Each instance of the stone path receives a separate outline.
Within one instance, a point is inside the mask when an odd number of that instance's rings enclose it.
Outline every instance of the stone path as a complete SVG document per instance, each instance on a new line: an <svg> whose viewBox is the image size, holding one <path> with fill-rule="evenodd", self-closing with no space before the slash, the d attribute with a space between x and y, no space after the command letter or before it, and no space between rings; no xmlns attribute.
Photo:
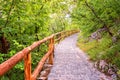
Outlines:
<svg viewBox="0 0 120 80"><path fill-rule="evenodd" d="M55 51L54 53L55 55L53 68L52 68L50 73L48 77L48 80L112 80L106 76L98 71L94 68L92 63L88 61L88 59L86 58L88 58L86 54L81 51L76 45L77 39L78 34L75 34L71 36L67 38L66 38L58 44L55 47Z"/></svg>

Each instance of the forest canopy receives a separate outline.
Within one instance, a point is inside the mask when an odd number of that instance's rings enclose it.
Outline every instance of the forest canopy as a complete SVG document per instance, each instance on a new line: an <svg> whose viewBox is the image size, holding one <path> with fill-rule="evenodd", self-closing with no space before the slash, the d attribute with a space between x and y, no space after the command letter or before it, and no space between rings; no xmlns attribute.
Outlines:
<svg viewBox="0 0 120 80"><path fill-rule="evenodd" d="M75 1L67 0L0 0L0 63L8 59L19 51L26 47L30 45L34 42L42 39L45 37L46 37L53 33L58 33L56 32L73 29L76 27L72 27L70 17L69 17L72 11L72 9L75 3L73 2ZM16 80L16 78L19 78L19 80L23 80L24 76L23 78L23 62L21 62L18 64L4 76L1 78L0 79L3 80ZM46 43L44 44L43 44L37 49L32 53L32 62L33 68L35 67L42 56L43 56L47 49L47 43ZM21 74L21 76L18 75ZM12 74L15 73L17 74Z"/></svg>
<svg viewBox="0 0 120 80"><path fill-rule="evenodd" d="M78 0L75 8L72 13L72 19L74 24L77 24L81 31L79 38L78 44L82 50L83 50L89 54L91 60L96 61L104 60L106 62L111 65L113 65L120 69L120 47L119 49L120 45L120 8L119 10L120 4L120 0Z"/></svg>
<svg viewBox="0 0 120 80"><path fill-rule="evenodd" d="M1 63L6 60L12 56L17 52L30 45L35 41L41 40L45 37L51 35L49 34L55 33L66 30L76 29L80 29L80 33L78 41L78 45L83 51L87 52L90 57L91 60L95 61L104 60L109 64L116 65L119 70L120 68L120 16L120 0L0 0L0 54L0 63ZM16 79L20 73L21 75L20 77L19 75L19 80L23 80L23 62L21 62L0 79L3 80L16 80ZM34 68L35 66L40 59L44 54L47 49L46 43L40 47L33 52L32 57L33 57L32 64ZM17 74L12 75L12 73L16 73ZM37 58L40 57L39 59Z"/></svg>

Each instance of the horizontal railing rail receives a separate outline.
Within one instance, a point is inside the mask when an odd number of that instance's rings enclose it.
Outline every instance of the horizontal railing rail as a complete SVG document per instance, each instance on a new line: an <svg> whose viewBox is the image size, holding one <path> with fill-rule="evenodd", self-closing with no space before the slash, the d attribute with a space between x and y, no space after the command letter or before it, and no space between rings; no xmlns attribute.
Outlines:
<svg viewBox="0 0 120 80"><path fill-rule="evenodd" d="M54 44L56 42L58 42L64 38L71 35L72 34L79 32L79 30L71 30L69 31L65 31L59 32L55 34L53 34L50 36L43 39L39 41L34 42L31 46L29 46L17 53L13 56L4 62L0 64L0 76L2 76L8 71L12 68L19 62L23 59L24 61L24 70L25 80L36 80L37 77L39 73L42 69L44 64L46 61L47 59L49 63L49 64L53 65L53 60ZM40 46L42 43L47 42L45 41L49 41L49 47L48 51L42 58L33 72L31 70L31 53L35 48Z"/></svg>

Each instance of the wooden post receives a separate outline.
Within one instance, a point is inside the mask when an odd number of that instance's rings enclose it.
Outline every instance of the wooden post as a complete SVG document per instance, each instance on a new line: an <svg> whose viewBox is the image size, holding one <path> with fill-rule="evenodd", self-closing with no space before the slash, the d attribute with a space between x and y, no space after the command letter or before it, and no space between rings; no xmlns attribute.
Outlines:
<svg viewBox="0 0 120 80"><path fill-rule="evenodd" d="M50 39L49 47L49 51L51 51L51 53L49 57L49 64L53 65L53 58L54 46L54 37Z"/></svg>
<svg viewBox="0 0 120 80"><path fill-rule="evenodd" d="M31 53L29 53L25 55L24 58L24 72L25 80L31 80Z"/></svg>

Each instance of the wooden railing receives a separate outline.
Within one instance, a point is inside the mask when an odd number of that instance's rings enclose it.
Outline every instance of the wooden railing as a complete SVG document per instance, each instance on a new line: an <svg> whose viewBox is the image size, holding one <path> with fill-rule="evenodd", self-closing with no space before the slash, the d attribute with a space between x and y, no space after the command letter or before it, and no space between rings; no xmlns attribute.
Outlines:
<svg viewBox="0 0 120 80"><path fill-rule="evenodd" d="M64 31L54 34L53 34L50 36L43 39L39 41L34 42L32 45L24 49L17 53L9 59L6 61L0 64L0 76L2 76L8 71L12 68L19 62L23 59L24 61L24 70L25 80L36 80L37 77L39 73L42 69L43 66L47 59L50 65L51 64L52 66L53 62L53 59L54 45L55 42L58 42L64 38L71 35L72 34L79 32L78 30L72 30L70 31ZM41 46L39 45L45 42L47 41L51 42L49 43L49 47L48 51L42 58L33 72L31 72L31 50L32 52L35 48Z"/></svg>

